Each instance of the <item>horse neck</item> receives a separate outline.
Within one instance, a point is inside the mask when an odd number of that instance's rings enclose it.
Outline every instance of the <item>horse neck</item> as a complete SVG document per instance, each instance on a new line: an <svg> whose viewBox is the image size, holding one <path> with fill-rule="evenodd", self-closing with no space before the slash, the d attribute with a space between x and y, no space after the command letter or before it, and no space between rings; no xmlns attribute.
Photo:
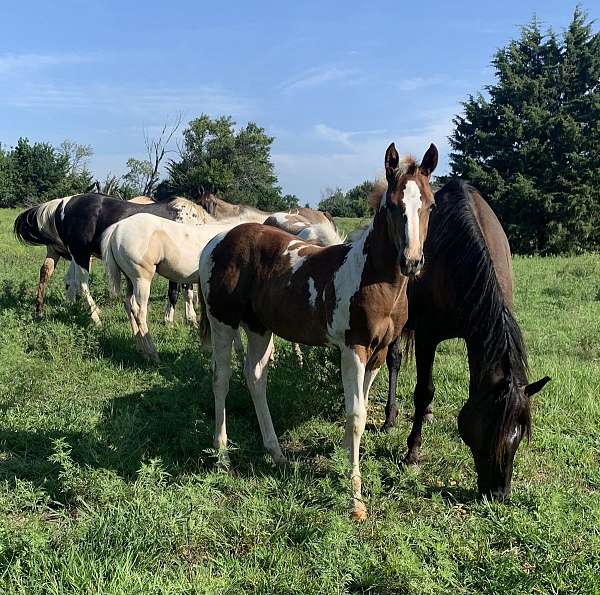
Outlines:
<svg viewBox="0 0 600 595"><path fill-rule="evenodd" d="M467 347L470 376L469 391L471 396L475 398L479 395L489 394L489 390L502 381L506 380L515 384L524 385L527 381L524 368L513 362L508 351L510 347L500 352L493 358L486 357L483 339L480 333L465 338Z"/></svg>
<svg viewBox="0 0 600 595"><path fill-rule="evenodd" d="M379 279L394 283L400 283L402 279L407 279L401 274L398 262L398 251L389 233L386 217L386 212L385 208L381 208L376 211L370 230L366 232L367 236L364 249L367 255L367 264Z"/></svg>

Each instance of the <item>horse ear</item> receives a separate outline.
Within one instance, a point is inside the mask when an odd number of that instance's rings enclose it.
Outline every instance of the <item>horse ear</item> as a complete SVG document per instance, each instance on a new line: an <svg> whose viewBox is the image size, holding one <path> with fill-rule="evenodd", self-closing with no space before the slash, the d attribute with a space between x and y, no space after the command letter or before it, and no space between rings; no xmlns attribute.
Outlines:
<svg viewBox="0 0 600 595"><path fill-rule="evenodd" d="M527 385L524 388L524 392L527 397L530 397L542 390L545 385L552 379L546 375L545 377L537 381Z"/></svg>
<svg viewBox="0 0 600 595"><path fill-rule="evenodd" d="M387 149L385 155L385 165L386 177L389 183L395 182L395 172L398 167L399 163L399 155L395 147L395 144L392 142Z"/></svg>
<svg viewBox="0 0 600 595"><path fill-rule="evenodd" d="M432 142L423 158L419 167L422 174L428 177L430 177L433 172L436 168L438 163L438 151L436 146Z"/></svg>

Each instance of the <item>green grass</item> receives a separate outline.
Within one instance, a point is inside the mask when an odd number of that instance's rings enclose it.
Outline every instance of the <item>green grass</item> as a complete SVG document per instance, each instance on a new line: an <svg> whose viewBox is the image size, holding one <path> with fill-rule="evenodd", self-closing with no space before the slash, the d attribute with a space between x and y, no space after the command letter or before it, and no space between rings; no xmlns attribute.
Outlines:
<svg viewBox="0 0 600 595"><path fill-rule="evenodd" d="M271 412L290 464L282 469L272 467L263 451L254 412L237 365L228 402L228 431L234 448L230 473L217 472L211 441L213 412L208 357L200 352L194 333L182 323L182 307L173 329L161 323L165 281L154 283L150 324L163 362L158 368L147 364L137 355L122 306L109 300L101 266L94 267L92 290L102 310L104 326L95 330L83 305L65 302L62 280L66 267L63 261L48 289L45 322L32 322L34 292L44 250L18 245L10 233L16 210L0 212L0 593L40 594L257 593L384 593L447 594L600 593L600 256L569 258L515 258L516 310L530 350L532 380L548 373L554 380L535 398L533 443L518 450L511 502L501 505L477 500L472 456L457 434L456 416L466 396L467 368L463 344L455 340L441 345L436 362L435 422L425 428L422 464L418 472L401 468L411 409L409 399L415 376L412 365L402 371L398 389L404 407L396 430L388 435L369 428L364 437L362 470L370 519L354 525L347 513L346 455L341 448L343 405L336 353L313 349L303 370L298 368L290 348L280 341L269 384ZM372 427L382 424L386 384L383 373L374 386L368 421Z"/></svg>

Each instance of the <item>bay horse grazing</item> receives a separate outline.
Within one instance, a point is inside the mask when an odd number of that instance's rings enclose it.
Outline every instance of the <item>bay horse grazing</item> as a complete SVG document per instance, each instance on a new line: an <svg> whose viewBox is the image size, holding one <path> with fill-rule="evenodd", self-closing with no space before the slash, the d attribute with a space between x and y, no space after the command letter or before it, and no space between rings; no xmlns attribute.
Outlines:
<svg viewBox="0 0 600 595"><path fill-rule="evenodd" d="M156 273L177 284L189 284L198 283L198 269L200 253L209 240L219 233L228 231L238 223L223 224L187 225L145 213L141 213L129 217L108 227L102 235L101 244L102 257L105 264L110 291L115 296L119 294L121 273L126 277L127 289L124 304L138 348L147 359L158 363L159 357L148 330L147 321L148 303L152 279Z"/></svg>
<svg viewBox="0 0 600 595"><path fill-rule="evenodd" d="M477 190L464 181L453 179L435 194L436 208L430 219L428 235L424 245L425 264L420 276L409 283L409 320L407 326L414 330L417 381L414 393L414 421L408 440L408 451L404 461L410 464L418 463L422 426L434 395L432 372L437 344L446 339L461 338L466 341L470 373L469 396L459 415L458 424L461 437L471 450L475 463L479 493L501 501L510 495L514 456L523 437L529 437L531 429L530 397L542 389L550 379L546 377L529 385L527 378L527 356L522 334L513 314L513 284L511 254L507 238L495 214ZM400 362L399 341L390 346L387 360L390 382L384 429L392 428L397 414L396 397L396 378Z"/></svg>
<svg viewBox="0 0 600 595"><path fill-rule="evenodd" d="M39 318L42 314L44 291L60 257L71 259L74 264L67 275L68 291L72 283L76 284L89 305L92 319L96 324L100 325L99 310L92 297L88 287L90 261L91 255L100 256L100 239L103 232L112 224L134 214L144 212L168 219L194 224L202 224L212 219L204 209L185 199L176 198L167 203L137 204L96 193L86 193L60 199L55 199L28 209L16 217L14 231L18 239L32 245L47 245L47 256L40 272L40 280L36 300L36 313Z"/></svg>
<svg viewBox="0 0 600 595"><path fill-rule="evenodd" d="M385 357L389 343L400 334L407 317L406 289L408 277L416 274L422 266L422 245L427 233L429 213L434 201L428 180L437 163L437 149L431 144L419 167L411 157L401 161L393 142L385 153L387 188L380 198L372 223L355 242L322 248L306 242L278 229L254 223L240 225L210 241L200 256L200 287L205 306L202 310L201 334L205 342L211 337L216 427L214 445L226 460L225 404L231 373L231 346L236 332L241 325L249 337L244 372L257 415L264 445L276 463L285 461L274 429L266 399L267 372L273 344L273 333L289 341L318 346L337 346L340 350L346 414L345 443L349 450L353 495L351 503L352 516L358 520L366 518L366 507L362 501L359 448L365 425L369 389Z"/></svg>

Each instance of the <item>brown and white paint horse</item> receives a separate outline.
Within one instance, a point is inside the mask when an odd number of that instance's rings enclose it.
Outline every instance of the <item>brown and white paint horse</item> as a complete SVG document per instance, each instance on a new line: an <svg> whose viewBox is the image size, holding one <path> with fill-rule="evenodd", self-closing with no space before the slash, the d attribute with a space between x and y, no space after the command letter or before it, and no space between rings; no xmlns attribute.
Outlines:
<svg viewBox="0 0 600 595"><path fill-rule="evenodd" d="M388 345L400 334L407 317L406 289L408 277L416 274L422 265L422 249L434 200L428 180L437 163L437 149L431 144L419 167L410 157L401 161L393 142L385 152L387 186L371 224L356 242L324 248L305 242L278 229L253 223L241 225L226 233L220 234L208 243L200 258L200 287L204 302L201 329L204 342L211 337L216 426L214 444L225 461L227 443L225 404L231 373L231 347L236 332L241 325L249 338L244 373L253 400L265 447L276 463L285 461L274 429L266 399L267 374L274 333L290 341L319 346L337 346L340 350L346 414L345 443L349 451L353 495L351 503L352 516L359 521L366 518L367 510L362 498L359 450L364 429L370 387L386 356Z"/></svg>

